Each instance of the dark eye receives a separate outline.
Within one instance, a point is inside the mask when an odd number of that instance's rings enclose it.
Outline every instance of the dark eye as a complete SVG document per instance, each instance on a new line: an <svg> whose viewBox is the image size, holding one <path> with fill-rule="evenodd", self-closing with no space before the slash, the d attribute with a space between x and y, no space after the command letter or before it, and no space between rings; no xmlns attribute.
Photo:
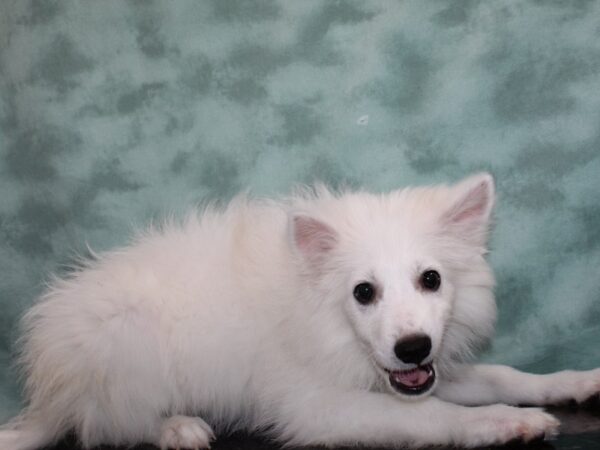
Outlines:
<svg viewBox="0 0 600 450"><path fill-rule="evenodd" d="M367 282L363 282L355 286L353 293L356 300L361 304L365 305L370 303L374 300L375 296L375 288L372 284Z"/></svg>
<svg viewBox="0 0 600 450"><path fill-rule="evenodd" d="M436 292L439 288L441 283L441 276L437 271L433 270L427 270L421 274L420 280L420 284L423 289Z"/></svg>

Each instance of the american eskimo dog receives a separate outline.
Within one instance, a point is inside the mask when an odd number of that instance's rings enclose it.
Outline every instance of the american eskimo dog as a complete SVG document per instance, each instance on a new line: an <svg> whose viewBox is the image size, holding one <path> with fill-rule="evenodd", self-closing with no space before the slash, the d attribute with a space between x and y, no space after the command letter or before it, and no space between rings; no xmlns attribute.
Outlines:
<svg viewBox="0 0 600 450"><path fill-rule="evenodd" d="M496 309L492 292L494 278L484 255L494 196L493 178L484 172L453 185L402 189L383 196L359 192L333 193L322 186L277 203L239 198L223 209L210 208L180 223L142 234L133 245L92 259L69 277L55 280L36 305L24 316L20 363L25 382L26 408L0 431L0 449L29 450L55 441L72 429L85 448L103 443L130 444L146 441L165 448L206 448L214 437L213 430L245 429L264 432L291 444L414 446L450 444L469 447L552 436L557 432L558 420L540 409L502 405L541 405L584 401L600 392L600 370L543 375L526 374L505 366L467 364L474 351L492 334Z"/></svg>

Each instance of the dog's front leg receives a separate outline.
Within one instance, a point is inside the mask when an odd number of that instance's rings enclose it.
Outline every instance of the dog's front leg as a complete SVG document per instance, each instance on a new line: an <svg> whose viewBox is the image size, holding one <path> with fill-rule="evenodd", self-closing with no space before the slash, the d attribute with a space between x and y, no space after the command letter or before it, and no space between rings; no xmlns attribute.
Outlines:
<svg viewBox="0 0 600 450"><path fill-rule="evenodd" d="M281 439L295 445L322 445L331 446L350 445L405 446L418 447L436 445L454 445L462 447L473 447L502 444L514 440L528 441L537 438L550 436L556 433L558 422L554 417L536 408L517 408L504 405L497 405L478 407L467 407L448 403L432 397L418 401L406 401L389 394L360 391L344 391L336 389L323 389L309 390L301 389L304 393L281 397L276 413L277 431Z"/></svg>
<svg viewBox="0 0 600 450"><path fill-rule="evenodd" d="M507 366L497 365L464 365L454 372L451 379L440 380L435 395L442 399L455 403L466 405L483 405L497 403L504 403L514 405L531 405L536 406L565 404L573 401L579 404L597 399L600 391L600 369L585 371L564 371L543 375L537 375L522 372Z"/></svg>

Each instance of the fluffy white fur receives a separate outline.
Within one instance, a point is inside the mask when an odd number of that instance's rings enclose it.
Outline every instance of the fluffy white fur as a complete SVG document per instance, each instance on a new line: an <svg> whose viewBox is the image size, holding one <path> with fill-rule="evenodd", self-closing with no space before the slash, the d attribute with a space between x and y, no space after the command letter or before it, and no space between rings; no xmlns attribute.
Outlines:
<svg viewBox="0 0 600 450"><path fill-rule="evenodd" d="M26 409L0 431L0 449L30 450L55 441L73 429L83 445L153 443L162 448L205 448L217 431L237 429L260 430L292 444L433 445L477 446L555 434L559 422L537 408L521 409L494 403L542 405L572 400L582 401L600 391L600 371L568 372L539 376L521 373L507 367L466 365L473 352L492 334L496 310L492 293L493 275L483 256L494 197L493 180L488 174L478 174L455 185L405 189L382 195L354 192L337 194L320 187L279 203L238 198L223 210L210 208L178 225L168 225L140 236L131 246L93 258L66 279L57 279L24 318L20 366L26 382ZM392 390L386 371L410 368L393 355L395 342L417 332L431 336L431 356L437 375L435 386L425 395L410 398ZM361 305L353 298L353 286L368 279L378 286L378 299L371 305ZM443 280L437 293L421 290L417 279L424 269L436 269Z"/></svg>

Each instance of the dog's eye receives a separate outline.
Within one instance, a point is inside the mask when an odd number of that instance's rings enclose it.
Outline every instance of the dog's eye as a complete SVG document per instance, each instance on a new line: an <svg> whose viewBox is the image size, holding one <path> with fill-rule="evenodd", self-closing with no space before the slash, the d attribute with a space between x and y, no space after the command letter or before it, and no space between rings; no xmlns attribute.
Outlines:
<svg viewBox="0 0 600 450"><path fill-rule="evenodd" d="M353 293L356 300L361 304L365 305L370 303L374 300L375 296L375 288L372 284L367 282L363 282L355 286Z"/></svg>
<svg viewBox="0 0 600 450"><path fill-rule="evenodd" d="M441 282L441 276L437 271L433 270L427 270L421 274L420 281L419 281L422 288L429 291L436 291L439 289Z"/></svg>

